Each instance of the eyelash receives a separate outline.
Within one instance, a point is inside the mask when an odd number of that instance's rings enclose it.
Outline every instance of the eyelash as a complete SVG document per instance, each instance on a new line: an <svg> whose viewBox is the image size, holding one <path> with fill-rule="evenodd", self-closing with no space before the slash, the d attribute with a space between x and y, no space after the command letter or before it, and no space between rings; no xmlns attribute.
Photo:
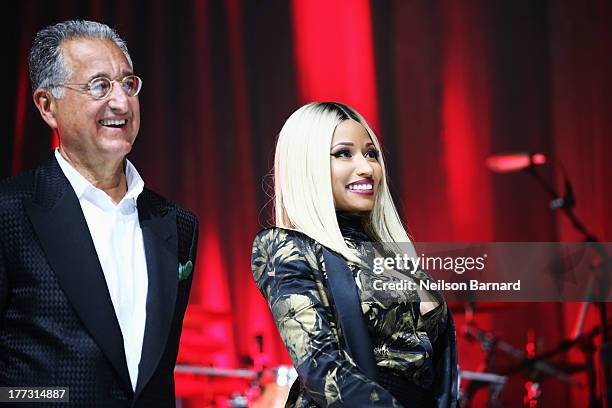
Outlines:
<svg viewBox="0 0 612 408"><path fill-rule="evenodd" d="M333 156L337 158L348 157L352 157L351 154L350 150L346 149L343 149L331 154ZM368 152L366 152L366 156L368 154L372 154L371 158L373 158L377 160L379 156L379 151L377 150L371 149L373 150L368 150Z"/></svg>

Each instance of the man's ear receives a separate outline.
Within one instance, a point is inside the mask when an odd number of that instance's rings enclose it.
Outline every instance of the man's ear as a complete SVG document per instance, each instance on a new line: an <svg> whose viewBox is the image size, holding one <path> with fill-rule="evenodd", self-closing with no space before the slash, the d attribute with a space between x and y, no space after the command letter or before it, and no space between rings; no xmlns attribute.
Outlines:
<svg viewBox="0 0 612 408"><path fill-rule="evenodd" d="M33 97L34 103L38 109L44 121L53 129L57 129L57 122L55 116L57 106L56 104L56 100L53 96L48 90L39 88L34 91Z"/></svg>

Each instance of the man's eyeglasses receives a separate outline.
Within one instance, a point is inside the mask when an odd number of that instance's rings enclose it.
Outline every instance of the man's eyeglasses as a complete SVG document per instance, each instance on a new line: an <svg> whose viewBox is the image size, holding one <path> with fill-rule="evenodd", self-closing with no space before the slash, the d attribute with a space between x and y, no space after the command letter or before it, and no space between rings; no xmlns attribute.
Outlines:
<svg viewBox="0 0 612 408"><path fill-rule="evenodd" d="M142 79L135 75L129 75L119 80L114 80L104 77L98 77L93 79L87 84L70 83L60 84L57 86L62 86L81 92L87 92L95 99L104 99L111 93L116 82L120 83L121 87L128 96L136 96L140 92L142 85Z"/></svg>

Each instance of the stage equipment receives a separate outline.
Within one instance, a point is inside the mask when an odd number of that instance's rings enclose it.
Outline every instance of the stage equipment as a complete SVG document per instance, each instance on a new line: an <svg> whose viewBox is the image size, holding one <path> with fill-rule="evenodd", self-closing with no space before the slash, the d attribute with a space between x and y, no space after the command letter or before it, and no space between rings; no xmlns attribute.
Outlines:
<svg viewBox="0 0 612 408"><path fill-rule="evenodd" d="M525 153L508 153L490 156L486 161L488 168L495 172L502 173L525 171L542 187L551 199L549 203L550 210L561 210L570 221L575 230L582 234L584 242L589 244L594 253L592 265L599 270L597 281L590 280L589 285L589 291L585 295L585 301L578 318L574 338L578 338L582 329L582 324L595 290L608 290L612 273L612 259L599 239L591 232L585 226L576 215L573 210L576 203L571 182L563 166L558 162L550 160L540 153L535 154ZM597 302L596 304L599 309L599 318L601 341L600 355L604 376L604 382L600 399L591 400L590 407L603 407L604 401L607 408L612 408L612 380L611 365L608 351L612 347L609 341L608 320L606 314L606 302ZM546 163L552 164L562 172L565 191L563 196L559 195L552 183L545 179L538 171L536 165ZM599 299L606 298L609 293L600 293ZM595 383L589 385L591 390L595 390ZM590 358L589 353L586 360Z"/></svg>
<svg viewBox="0 0 612 408"><path fill-rule="evenodd" d="M216 406L219 397L223 397L226 405L233 408L280 408L284 406L291 386L297 377L297 372L293 367L283 365L258 371L249 369L228 369L191 365L177 365L174 372L180 375L189 375L200 384L201 392L200 397L207 399L208 406Z"/></svg>

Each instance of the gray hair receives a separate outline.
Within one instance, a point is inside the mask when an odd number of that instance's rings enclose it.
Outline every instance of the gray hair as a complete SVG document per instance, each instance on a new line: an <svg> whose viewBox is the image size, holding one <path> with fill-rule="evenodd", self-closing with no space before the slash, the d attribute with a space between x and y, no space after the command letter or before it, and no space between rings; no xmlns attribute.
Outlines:
<svg viewBox="0 0 612 408"><path fill-rule="evenodd" d="M44 28L37 33L28 59L29 71L31 82L32 92L39 88L49 90L57 98L63 98L65 89L57 86L68 81L72 73L72 68L66 63L61 45L65 41L73 39L94 39L111 40L119 47L124 54L131 68L133 68L132 61L126 43L113 29L106 25L98 22L81 20L68 20Z"/></svg>

